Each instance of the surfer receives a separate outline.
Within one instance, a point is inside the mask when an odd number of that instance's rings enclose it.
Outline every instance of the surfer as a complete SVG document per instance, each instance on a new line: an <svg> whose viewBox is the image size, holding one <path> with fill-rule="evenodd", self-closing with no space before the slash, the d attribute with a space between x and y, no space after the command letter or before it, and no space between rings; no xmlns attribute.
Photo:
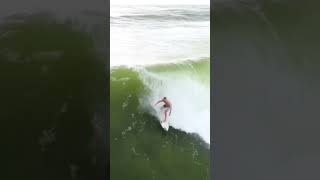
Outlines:
<svg viewBox="0 0 320 180"><path fill-rule="evenodd" d="M171 115L172 105L170 101L165 97L162 97L164 98L160 100L156 103L155 103L154 107L155 106L161 102L162 102L164 103L163 108L165 109L164 113L165 117L163 121L161 122L166 122L168 110L169 111L170 109L169 116Z"/></svg>

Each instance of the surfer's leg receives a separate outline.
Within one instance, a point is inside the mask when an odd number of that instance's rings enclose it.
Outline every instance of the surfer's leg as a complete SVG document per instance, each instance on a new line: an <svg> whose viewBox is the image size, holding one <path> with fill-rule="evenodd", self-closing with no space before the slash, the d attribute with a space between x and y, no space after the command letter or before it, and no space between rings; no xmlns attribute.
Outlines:
<svg viewBox="0 0 320 180"><path fill-rule="evenodd" d="M168 108L166 108L164 113L165 117L163 122L166 122L167 116Z"/></svg>

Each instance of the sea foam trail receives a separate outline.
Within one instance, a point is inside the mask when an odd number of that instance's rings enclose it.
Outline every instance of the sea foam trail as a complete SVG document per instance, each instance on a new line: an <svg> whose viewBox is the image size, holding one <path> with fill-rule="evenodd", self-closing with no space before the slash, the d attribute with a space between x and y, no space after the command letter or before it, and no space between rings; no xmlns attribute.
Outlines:
<svg viewBox="0 0 320 180"><path fill-rule="evenodd" d="M210 144L210 88L208 84L201 82L199 78L196 75L196 71L192 72L189 72L189 75L177 73L172 74L170 73L156 73L145 70L140 70L140 77L148 91L148 93L140 98L140 105L145 109L151 113L155 111L152 110L152 105L164 96L168 98L172 103L172 113L169 119L169 125L177 129L179 129L189 133L195 133L202 137L204 141ZM162 107L159 104L157 108Z"/></svg>

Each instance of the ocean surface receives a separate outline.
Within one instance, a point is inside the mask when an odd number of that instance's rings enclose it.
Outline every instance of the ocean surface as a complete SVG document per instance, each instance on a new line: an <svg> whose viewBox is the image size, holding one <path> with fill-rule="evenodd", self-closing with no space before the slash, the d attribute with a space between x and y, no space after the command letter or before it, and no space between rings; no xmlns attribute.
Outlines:
<svg viewBox="0 0 320 180"><path fill-rule="evenodd" d="M111 24L110 45L111 49L110 92L111 96L110 103L111 108L110 137L111 179L209 179L210 127L210 15L210 6L112 6L110 20ZM166 132L160 127L159 118L151 105L165 96L173 103L172 114L169 119L170 129Z"/></svg>

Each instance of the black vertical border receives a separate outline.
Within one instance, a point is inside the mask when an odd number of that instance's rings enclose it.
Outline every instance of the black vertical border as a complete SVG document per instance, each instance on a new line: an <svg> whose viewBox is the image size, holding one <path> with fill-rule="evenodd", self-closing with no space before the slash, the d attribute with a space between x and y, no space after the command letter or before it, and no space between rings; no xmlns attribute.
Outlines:
<svg viewBox="0 0 320 180"><path fill-rule="evenodd" d="M214 0L210 0L210 179L213 180L215 179L214 165L215 147L215 132L214 119L215 121L214 114L215 105L214 100L215 89L214 87L216 74L215 73L215 66L213 54L213 29L214 19L213 21L214 13Z"/></svg>
<svg viewBox="0 0 320 180"><path fill-rule="evenodd" d="M103 180L110 179L110 158L109 151L110 153L109 135L110 125L109 121L110 115L109 101L110 97L110 84L109 80L110 74L110 19L109 21L110 13L110 0L87 1L81 0L82 1L70 0L63 1L59 0L43 0L45 1L37 0L30 1L16 0L3 0L0 4L0 20L8 16L18 14L27 14L27 15L40 12L51 12L55 15L64 17L64 13L72 14L72 10L80 10L87 7L92 10L102 10L105 15L105 19L103 23L106 23L102 32L106 33L106 39L101 40L105 43L104 49L106 56L104 56L104 70L105 68L103 91L104 89L103 100L103 110L99 111L99 116L101 115L104 120L103 128L104 127L102 142L99 138L99 143L103 143L97 152L99 157L96 161L98 165L93 169L87 170L91 173L83 172L81 179L86 179L86 176L92 176L92 179L99 180ZM22 158L20 159L16 157L34 156L36 154L26 154L31 151L30 149L36 145L30 143L30 147L20 148L22 149L15 148L17 144L23 144L20 142L16 142L15 139L11 140L10 137L1 136L5 138L4 145L4 151L9 153L1 153L7 157L15 157L9 161L9 166L4 158L4 169L0 179L17 179L13 177L24 176L25 179L31 179L35 180L40 178L42 173L36 174L33 172L27 172L30 173L26 175L22 174L28 171L23 169L32 169L34 164L30 163L29 167L21 167L21 162L26 161ZM6 130L18 137L19 136L31 142L33 139L25 136L25 134L31 134L35 132L27 131L35 126L33 125L19 128L28 133L17 131L18 128L10 126L8 128L4 122L3 125ZM38 169L34 171L45 172L45 170L57 171L56 176L59 173L63 174L65 173L58 170L54 167L56 166L44 167L51 162L42 158L37 159L43 163L43 169ZM28 118L20 120L28 121ZM57 153L54 149L52 154ZM0 119L4 121L8 119ZM96 174L91 174L92 171ZM18 110L16 114L20 113ZM4 83L3 86L7 86Z"/></svg>
<svg viewBox="0 0 320 180"><path fill-rule="evenodd" d="M111 130L110 125L110 0L106 0L106 10L107 8L106 15L106 23L107 41L106 39L107 44L106 46L107 56L108 58L106 64L106 73L107 73L106 77L107 85L107 89L106 91L108 96L107 97L107 103L106 110L107 112L106 119L106 162L106 179L110 179L110 128Z"/></svg>

